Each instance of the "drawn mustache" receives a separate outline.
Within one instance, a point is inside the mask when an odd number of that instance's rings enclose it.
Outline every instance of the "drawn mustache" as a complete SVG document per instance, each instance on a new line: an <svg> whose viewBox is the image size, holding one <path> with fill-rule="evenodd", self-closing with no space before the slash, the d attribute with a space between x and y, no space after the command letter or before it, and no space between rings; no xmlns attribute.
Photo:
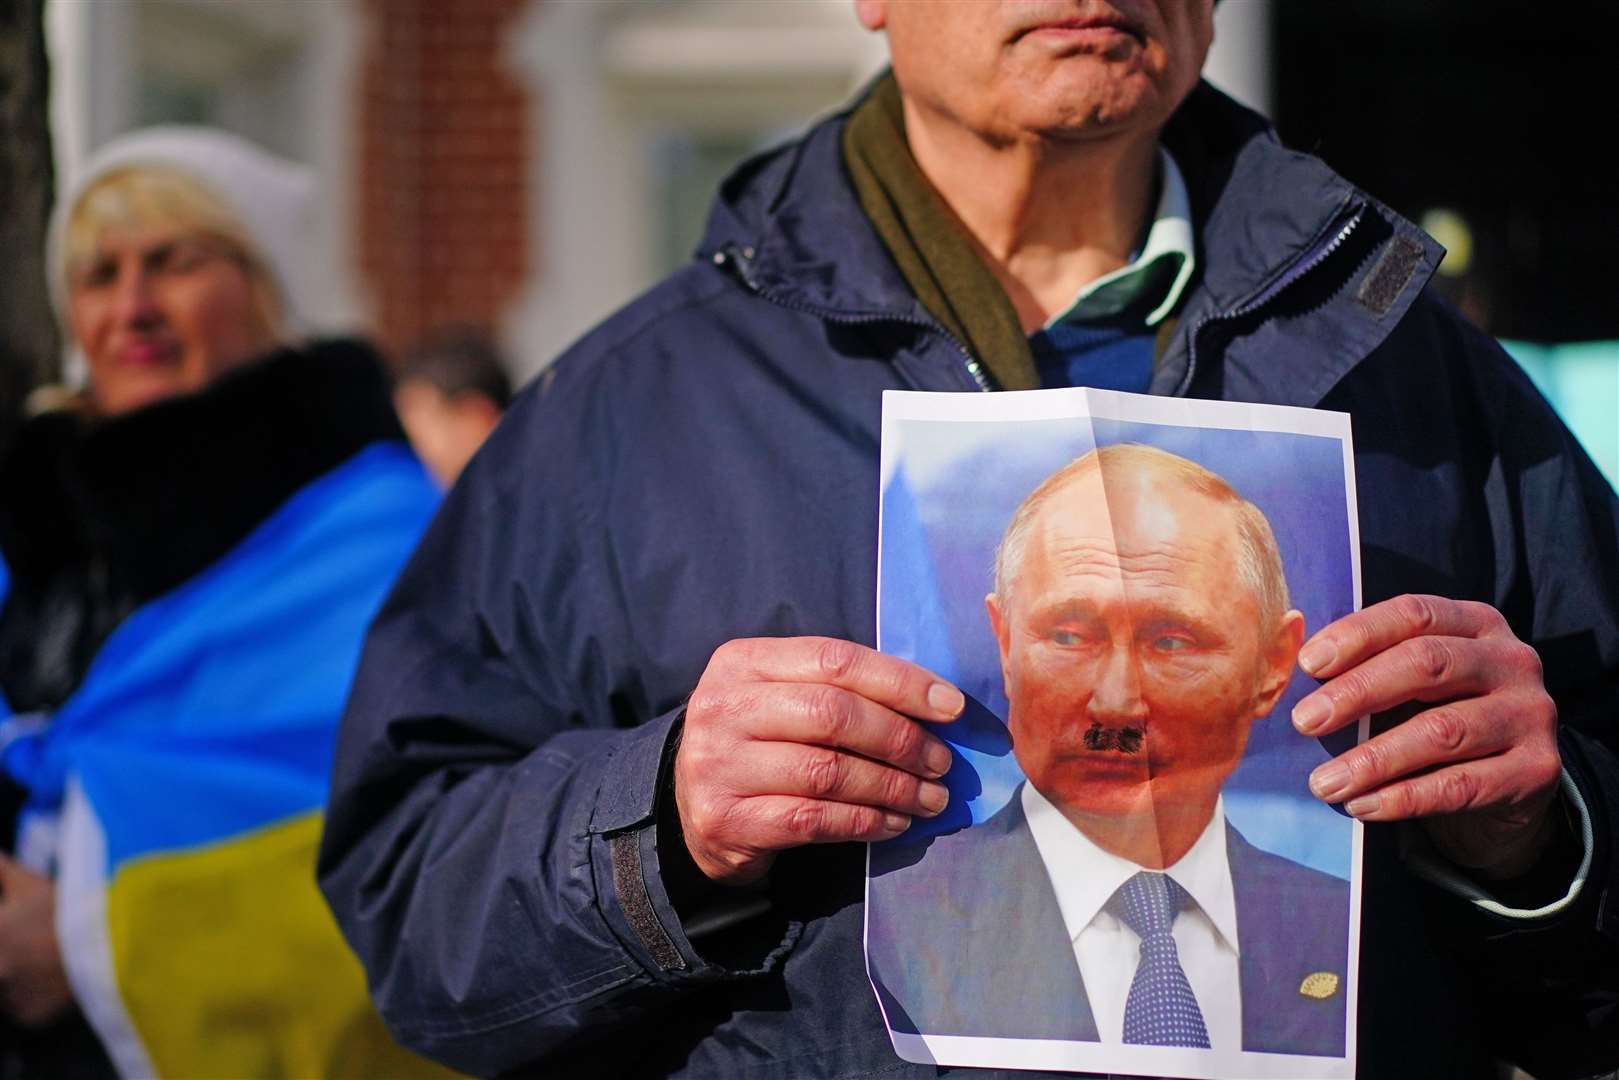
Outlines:
<svg viewBox="0 0 1619 1080"><path fill-rule="evenodd" d="M1098 721L1093 721L1083 735L1083 742L1087 749L1100 751L1115 750L1123 754L1132 755L1140 751L1144 739L1145 729L1131 726L1105 727Z"/></svg>

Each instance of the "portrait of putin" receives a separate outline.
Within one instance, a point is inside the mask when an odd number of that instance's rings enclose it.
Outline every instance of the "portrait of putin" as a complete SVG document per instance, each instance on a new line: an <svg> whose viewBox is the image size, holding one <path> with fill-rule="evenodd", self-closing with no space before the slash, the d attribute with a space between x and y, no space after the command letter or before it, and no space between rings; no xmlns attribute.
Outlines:
<svg viewBox="0 0 1619 1080"><path fill-rule="evenodd" d="M1000 541L985 606L1007 699L1012 752L1025 778L1005 807L980 824L929 840L925 852L873 857L872 972L892 1028L926 1034L1056 1039L1342 1056L1346 1013L1340 982L1347 962L1348 883L1248 843L1224 817L1222 788L1243 757L1251 729L1272 714L1290 682L1305 634L1304 615L1292 606L1278 543L1264 514L1215 473L1191 460L1153 447L1126 443L1094 449L1047 476L1016 508Z"/></svg>

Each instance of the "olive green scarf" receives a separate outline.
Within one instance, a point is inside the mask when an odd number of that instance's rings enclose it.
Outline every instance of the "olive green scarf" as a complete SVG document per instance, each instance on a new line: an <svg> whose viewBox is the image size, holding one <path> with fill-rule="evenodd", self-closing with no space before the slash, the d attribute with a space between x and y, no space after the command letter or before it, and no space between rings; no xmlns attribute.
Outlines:
<svg viewBox="0 0 1619 1080"><path fill-rule="evenodd" d="M851 115L843 133L842 151L861 205L914 293L926 308L979 362L1000 389L1038 389L1040 383L1022 325L1002 286L971 245L964 226L916 165L908 147L898 86L891 73L883 78Z"/></svg>

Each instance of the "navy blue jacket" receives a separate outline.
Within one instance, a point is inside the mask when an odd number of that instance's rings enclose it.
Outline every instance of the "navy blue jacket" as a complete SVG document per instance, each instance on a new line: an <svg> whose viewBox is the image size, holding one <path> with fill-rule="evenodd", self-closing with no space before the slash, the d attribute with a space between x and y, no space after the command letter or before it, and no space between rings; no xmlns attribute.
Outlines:
<svg viewBox="0 0 1619 1080"><path fill-rule="evenodd" d="M916 845L900 841L873 847L870 875L869 968L889 1022L896 1032L1097 1042L1097 1025L1051 880L1024 811L1021 784L1006 805L982 823ZM1317 972L1346 975L1349 883L1251 845L1227 821L1225 850L1233 887L1240 954L1241 1050L1343 1057L1347 1009L1340 992L1316 999L1299 993L1302 980Z"/></svg>
<svg viewBox="0 0 1619 1080"><path fill-rule="evenodd" d="M372 628L341 737L319 873L325 893L366 967L381 1013L404 1044L475 1073L537 1070L549 1075L935 1076L894 1057L865 975L861 948L863 846L843 844L790 851L772 869L769 913L694 945L669 902L659 864L658 787L682 705L718 644L739 636L817 634L874 642L880 393L886 388L977 391L976 365L913 297L860 208L842 166L836 117L793 144L746 164L722 186L699 257L590 333L529 388L455 488ZM1368 826L1360 1004L1363 1077L1479 1077L1498 1048L1549 1076L1595 1048L1581 1027L1612 1001L1585 989L1619 933L1609 846L1619 710L1619 505L1567 432L1502 351L1424 288L1441 252L1429 238L1310 157L1280 147L1262 121L1204 85L1187 100L1164 134L1190 185L1202 270L1155 380L1154 392L1346 410L1354 415L1365 601L1419 590L1492 602L1540 653L1567 732L1565 759L1596 814L1594 872L1577 902L1539 924L1508 924L1417 878L1401 857L1401 829Z"/></svg>

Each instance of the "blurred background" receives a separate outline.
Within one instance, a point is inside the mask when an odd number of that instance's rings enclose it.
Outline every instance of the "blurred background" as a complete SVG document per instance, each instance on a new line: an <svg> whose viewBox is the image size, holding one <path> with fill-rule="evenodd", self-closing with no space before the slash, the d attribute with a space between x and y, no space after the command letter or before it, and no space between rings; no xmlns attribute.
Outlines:
<svg viewBox="0 0 1619 1080"><path fill-rule="evenodd" d="M102 142L133 127L162 122L207 123L235 131L315 168L321 180L314 279L324 329L365 331L397 356L444 326L483 327L494 337L515 381L523 382L602 316L690 256L716 182L740 159L842 103L882 65L883 41L860 30L845 0L0 0L0 129L14 177L0 180L3 350L12 356L10 397L53 375L58 351L30 261L31 227L54 186ZM1340 172L1425 226L1450 250L1439 283L1471 318L1502 339L1573 426L1611 480L1619 477L1619 262L1619 182L1601 159L1612 117L1611 75L1619 55L1619 5L1580 4L1540 20L1469 0L1367 0L1330 4L1224 0L1207 76L1276 121L1286 142L1321 155Z"/></svg>

